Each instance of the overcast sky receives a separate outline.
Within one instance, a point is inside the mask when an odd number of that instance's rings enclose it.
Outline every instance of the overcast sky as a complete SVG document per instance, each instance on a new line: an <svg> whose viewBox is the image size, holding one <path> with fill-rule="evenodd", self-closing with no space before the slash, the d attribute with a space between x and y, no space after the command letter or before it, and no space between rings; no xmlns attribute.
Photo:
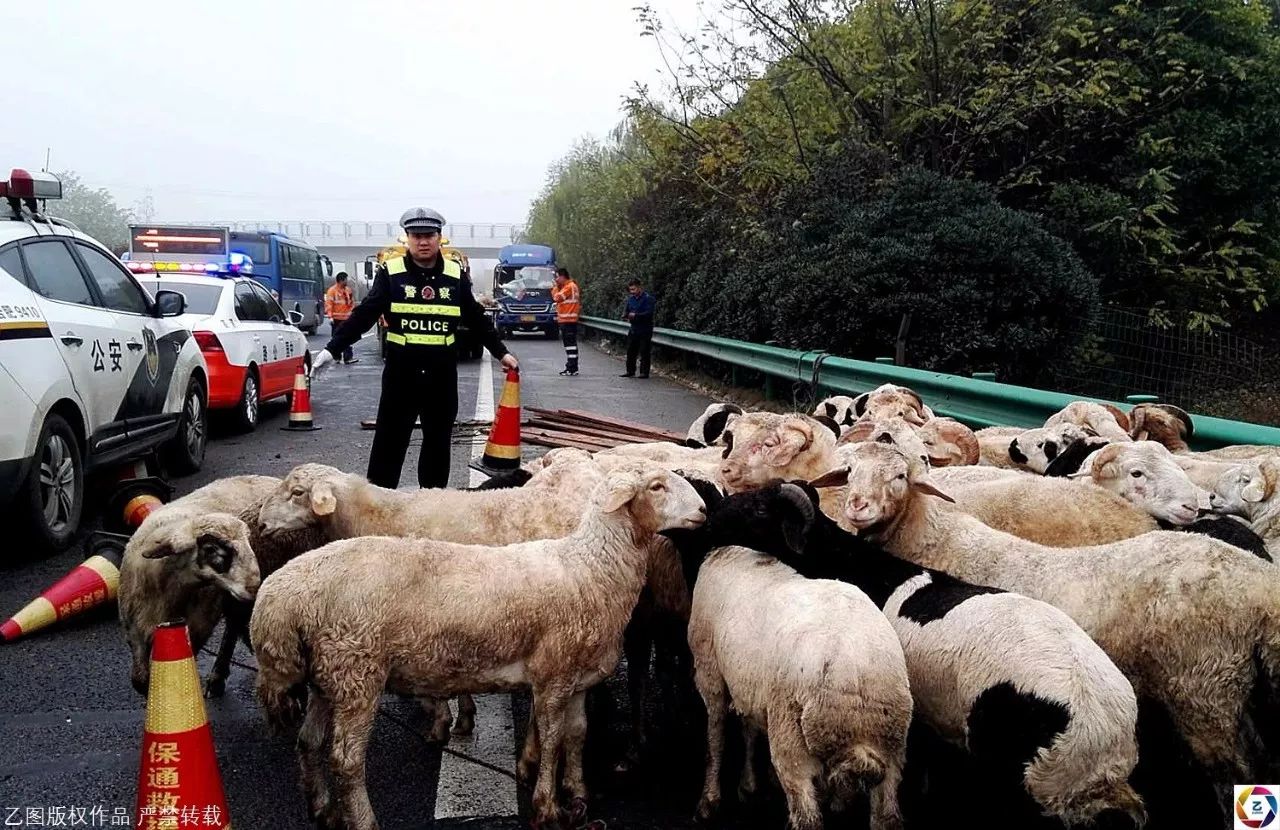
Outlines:
<svg viewBox="0 0 1280 830"><path fill-rule="evenodd" d="M76 0L42 3L0 0L5 69L0 75L0 168L43 166L46 146L52 149L51 170L75 170L89 185L107 187L122 205L132 206L149 188L160 220L395 220L405 208L419 203L436 207L450 222L522 222L549 166L582 135L604 136L621 118L621 102L636 80L656 81L660 60L652 40L640 37L632 0L473 0L449 3L402 0L218 0L206 3ZM696 22L695 0L656 0L652 5L683 27Z"/></svg>

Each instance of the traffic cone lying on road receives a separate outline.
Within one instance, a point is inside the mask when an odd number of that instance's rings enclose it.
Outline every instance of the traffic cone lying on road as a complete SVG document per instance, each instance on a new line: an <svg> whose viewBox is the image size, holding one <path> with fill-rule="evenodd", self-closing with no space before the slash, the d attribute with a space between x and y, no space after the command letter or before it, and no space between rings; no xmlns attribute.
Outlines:
<svg viewBox="0 0 1280 830"><path fill-rule="evenodd" d="M169 622L156 627L153 640L150 677L138 782L137 827L175 828L193 826L230 830L231 823L188 631L184 622Z"/></svg>
<svg viewBox="0 0 1280 830"><path fill-rule="evenodd" d="M519 376L518 370L508 370L503 391L482 459L482 465L497 470L508 470L519 467L521 458Z"/></svg>
<svg viewBox="0 0 1280 830"><path fill-rule="evenodd" d="M125 548L115 540L107 539L94 546L93 555L77 566L12 617L0 625L0 639L9 642L59 621L96 607L115 598L119 582L119 570Z"/></svg>
<svg viewBox="0 0 1280 830"><path fill-rule="evenodd" d="M313 424L309 390L309 380L302 366L300 366L295 378L288 424L280 429L290 431L313 431L321 429Z"/></svg>

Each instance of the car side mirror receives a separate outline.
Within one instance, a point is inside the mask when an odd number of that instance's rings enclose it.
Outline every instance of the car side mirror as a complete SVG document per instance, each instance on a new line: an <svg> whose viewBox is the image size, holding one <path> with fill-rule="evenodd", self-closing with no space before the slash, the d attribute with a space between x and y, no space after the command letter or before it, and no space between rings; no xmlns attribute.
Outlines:
<svg viewBox="0 0 1280 830"><path fill-rule="evenodd" d="M304 315L298 310L291 310L287 312L291 324L295 326L301 325L304 319Z"/></svg>
<svg viewBox="0 0 1280 830"><path fill-rule="evenodd" d="M172 317L184 314L186 305L185 295L179 292L171 290L159 290L156 295L155 302L157 317Z"/></svg>

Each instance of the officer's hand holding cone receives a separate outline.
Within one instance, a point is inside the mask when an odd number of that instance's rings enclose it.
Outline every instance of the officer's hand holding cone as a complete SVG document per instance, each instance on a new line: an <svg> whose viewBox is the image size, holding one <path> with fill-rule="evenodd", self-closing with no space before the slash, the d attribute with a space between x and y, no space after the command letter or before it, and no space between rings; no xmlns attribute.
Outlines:
<svg viewBox="0 0 1280 830"><path fill-rule="evenodd" d="M336 362L336 358L326 349L322 348L318 352L313 358L311 369L311 375L315 377L332 363Z"/></svg>

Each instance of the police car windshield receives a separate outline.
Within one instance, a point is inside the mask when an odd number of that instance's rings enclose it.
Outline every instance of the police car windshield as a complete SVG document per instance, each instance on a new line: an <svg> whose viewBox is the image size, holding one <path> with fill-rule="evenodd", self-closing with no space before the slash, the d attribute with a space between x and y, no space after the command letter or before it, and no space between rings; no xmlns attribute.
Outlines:
<svg viewBox="0 0 1280 830"><path fill-rule="evenodd" d="M214 285L194 284L166 279L164 280L144 281L144 285L154 299L158 290L170 290L182 293L186 299L186 314L211 315L215 313L224 286Z"/></svg>
<svg viewBox="0 0 1280 830"><path fill-rule="evenodd" d="M526 267L519 270L515 278L501 286L506 293L513 297L530 290L545 290L554 287L554 272L551 268L537 267Z"/></svg>

